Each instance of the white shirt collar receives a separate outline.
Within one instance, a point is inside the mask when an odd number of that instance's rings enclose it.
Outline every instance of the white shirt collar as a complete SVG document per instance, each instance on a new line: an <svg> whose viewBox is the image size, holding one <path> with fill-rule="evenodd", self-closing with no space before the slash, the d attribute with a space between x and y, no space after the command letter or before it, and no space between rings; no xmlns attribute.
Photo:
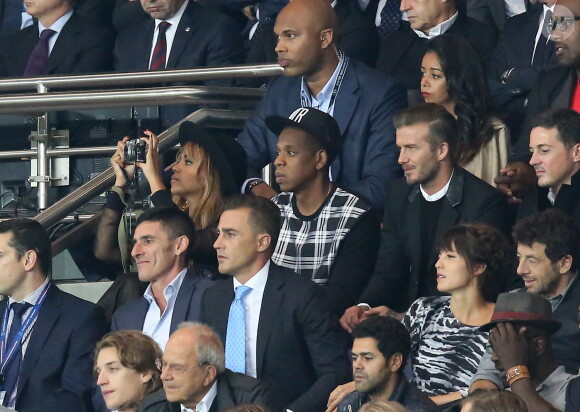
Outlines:
<svg viewBox="0 0 580 412"><path fill-rule="evenodd" d="M457 12L447 20L441 23L430 29L429 34L426 34L421 31L412 29L418 36L422 38L431 39L437 36L444 34L454 23L458 16L458 12Z"/></svg>
<svg viewBox="0 0 580 412"><path fill-rule="evenodd" d="M268 278L268 274L270 265L270 260L268 260L264 266L258 271L256 275L249 279L244 285L249 287L253 290L258 291L264 291L266 283ZM233 282L234 290L237 287L242 285L234 276Z"/></svg>
<svg viewBox="0 0 580 412"><path fill-rule="evenodd" d="M195 410L188 408L181 404L181 412L209 412L215 398L217 394L217 380L213 382L213 383L210 389L198 404L196 405Z"/></svg>
<svg viewBox="0 0 580 412"><path fill-rule="evenodd" d="M172 281L167 285L163 291L163 295L168 303L171 298L177 294L179 290L184 278L187 271L187 267L181 270ZM155 300L152 291L151 284L149 284L144 294L145 299L150 303Z"/></svg>
<svg viewBox="0 0 580 412"><path fill-rule="evenodd" d="M22 300L21 301L17 301L15 300L11 297L9 297L8 302L8 306L9 308L11 304L16 302L21 303L28 303L33 306L35 305L40 297L42 291L49 281L48 276L43 283L34 291Z"/></svg>
<svg viewBox="0 0 580 412"><path fill-rule="evenodd" d="M157 30L159 25L162 21L166 21L172 25L172 27L177 27L183 14L184 14L185 8L187 7L189 0L185 0L184 2L175 14L175 15L170 18L165 20L155 19L155 29Z"/></svg>
<svg viewBox="0 0 580 412"><path fill-rule="evenodd" d="M432 195L427 194L424 190L420 184L420 190L422 195L426 201L430 202L434 202L439 200L445 196L448 191L452 177L453 177L453 171L449 180L445 186L439 191Z"/></svg>
<svg viewBox="0 0 580 412"><path fill-rule="evenodd" d="M70 10L62 16L52 24L49 28L53 30L57 33L60 33L65 25L73 14L73 10ZM38 20L38 24L39 34L40 35L44 29L48 28L44 26Z"/></svg>

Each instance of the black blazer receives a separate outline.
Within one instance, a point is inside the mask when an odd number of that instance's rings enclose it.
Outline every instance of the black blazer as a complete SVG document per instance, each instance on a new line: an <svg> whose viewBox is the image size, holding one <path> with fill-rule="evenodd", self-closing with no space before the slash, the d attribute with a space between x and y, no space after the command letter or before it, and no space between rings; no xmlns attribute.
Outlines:
<svg viewBox="0 0 580 412"><path fill-rule="evenodd" d="M202 296L205 289L211 285L213 281L200 277L196 271L188 270L183 280L176 299L170 327L170 334L174 332L182 321L198 321L200 318L200 313ZM146 315L149 308L149 303L143 296L137 300L127 303L119 308L113 315L111 327L111 331L126 330L142 330Z"/></svg>
<svg viewBox="0 0 580 412"><path fill-rule="evenodd" d="M385 305L398 312L406 311L412 302L418 298L418 282L428 274L420 271L423 266L429 268L435 264L438 252L433 244L428 265L422 265L420 214L420 189L418 184L408 185L403 179L392 183L388 190L381 235L381 244L374 273L359 301L374 306ZM442 233L456 224L470 222L486 223L496 227L508 234L511 227L511 219L505 195L485 182L459 167L455 167L454 173L439 216L436 229L435 239L439 238Z"/></svg>
<svg viewBox="0 0 580 412"><path fill-rule="evenodd" d="M35 323L21 364L16 401L16 411L29 412L91 411L90 396L94 383L92 354L96 343L107 331L104 315L100 307L61 291L56 285L52 284L42 305ZM8 298L0 301L0 316L4 314Z"/></svg>
<svg viewBox="0 0 580 412"><path fill-rule="evenodd" d="M111 31L79 15L75 12L64 26L58 37L53 49L48 59L46 74L65 74L94 73L112 70L112 53L114 41L114 35ZM18 77L22 76L30 55L37 43L39 37L37 24L32 25L5 38L0 53L0 77Z"/></svg>
<svg viewBox="0 0 580 412"><path fill-rule="evenodd" d="M542 72L528 97L528 101L525 118L520 135L512 150L510 161L522 161L527 163L530 159L529 144L529 139L532 123L537 116L548 108L569 108L570 101L577 81L576 70L572 67L555 67Z"/></svg>
<svg viewBox="0 0 580 412"><path fill-rule="evenodd" d="M508 19L506 12L504 0L468 0L466 6L466 12L467 16L487 25L494 25L496 31L501 32L504 28L505 24Z"/></svg>
<svg viewBox="0 0 580 412"><path fill-rule="evenodd" d="M329 393L339 385L351 379L351 369L348 357L348 346L345 334L323 300L322 290L310 280L302 278L298 274L270 263L270 268L261 306L258 330L256 354L257 362L257 378L268 384L272 391L273 399L294 412L308 412L325 410ZM234 298L233 279L229 278L216 281L213 287L208 288L203 298L202 319L216 330L225 343L230 305Z"/></svg>
<svg viewBox="0 0 580 412"><path fill-rule="evenodd" d="M420 37L412 30L407 22L402 22L399 31L380 42L379 51L376 68L382 72L390 75L400 82L409 90L419 90L421 77L421 62L426 50L428 40ZM496 35L493 29L477 21L467 17L460 13L453 24L445 33L459 36L465 38L471 45L484 62L490 57L496 42Z"/></svg>
<svg viewBox="0 0 580 412"><path fill-rule="evenodd" d="M499 39L491 59L488 64L488 81L495 105L503 112L518 113L524 113L524 102L528 94L537 80L541 69L557 66L557 58L553 51L553 42L549 41L543 62L537 68L531 67L532 57L534 53L535 39L543 11L542 5L538 7L533 7L526 12L509 19ZM514 68L504 85L501 81L504 71Z"/></svg>

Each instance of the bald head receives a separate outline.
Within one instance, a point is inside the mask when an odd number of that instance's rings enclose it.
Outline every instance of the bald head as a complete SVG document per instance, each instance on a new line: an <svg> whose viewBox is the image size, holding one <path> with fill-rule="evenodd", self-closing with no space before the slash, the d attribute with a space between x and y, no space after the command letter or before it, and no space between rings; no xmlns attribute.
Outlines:
<svg viewBox="0 0 580 412"><path fill-rule="evenodd" d="M332 71L336 64L336 58L334 46L334 38L337 19L333 9L326 0L294 0L284 7L277 17L274 31L278 38L276 49L278 56L278 63L284 68L284 76L302 76L309 77L321 72Z"/></svg>

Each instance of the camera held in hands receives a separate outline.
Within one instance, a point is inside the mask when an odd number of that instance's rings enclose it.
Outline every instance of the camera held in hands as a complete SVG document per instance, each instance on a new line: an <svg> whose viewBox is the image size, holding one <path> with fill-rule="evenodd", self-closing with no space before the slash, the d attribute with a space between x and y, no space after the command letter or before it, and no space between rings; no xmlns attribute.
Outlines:
<svg viewBox="0 0 580 412"><path fill-rule="evenodd" d="M138 162L146 163L146 156L148 148L148 144L144 141L139 139L134 139L126 142L124 150L124 159L125 163L130 164L134 164Z"/></svg>

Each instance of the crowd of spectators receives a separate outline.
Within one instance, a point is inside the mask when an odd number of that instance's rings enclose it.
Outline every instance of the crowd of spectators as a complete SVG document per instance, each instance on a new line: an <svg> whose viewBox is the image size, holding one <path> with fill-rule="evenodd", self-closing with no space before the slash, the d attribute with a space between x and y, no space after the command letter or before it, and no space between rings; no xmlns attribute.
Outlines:
<svg viewBox="0 0 580 412"><path fill-rule="evenodd" d="M51 247L46 230L35 220L16 219L0 222L0 314L0 411L158 412L487 411L574 411L580 406L580 282L577 278L580 256L580 11L579 1L389 0L5 0L0 2L0 77L33 77L58 74L141 71L276 62L284 69L282 77L237 83L237 87L266 83L264 96L236 139L185 121L179 127L180 150L164 171L157 135L147 129L141 139L147 146L146 159L126 160L127 137L121 139L111 161L116 176L100 219L94 245L96 259L121 264L124 270L97 306L62 292L51 280ZM140 173L151 189L150 207L133 215L136 176ZM161 125L166 129L195 109L193 105L160 109ZM260 169L271 162L275 168L273 184L260 179ZM206 85L234 86L234 80L211 80Z"/></svg>

